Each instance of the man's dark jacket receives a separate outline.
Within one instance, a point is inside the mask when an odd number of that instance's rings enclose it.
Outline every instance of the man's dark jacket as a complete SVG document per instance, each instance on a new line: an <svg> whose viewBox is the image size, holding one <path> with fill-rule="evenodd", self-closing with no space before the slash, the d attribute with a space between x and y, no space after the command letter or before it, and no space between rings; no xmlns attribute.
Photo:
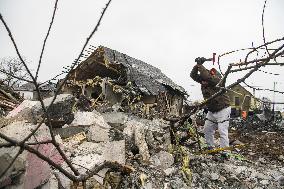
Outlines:
<svg viewBox="0 0 284 189"><path fill-rule="evenodd" d="M209 71L202 65L195 65L192 70L190 75L193 80L201 84L201 88L203 96L205 100L209 98L220 90L221 89L216 87L216 86L219 82L221 78L221 77L216 74L215 75L211 75ZM209 111L213 112L217 112L227 107L229 107L230 103L230 99L229 98L226 94L222 94L211 100L207 103L207 107Z"/></svg>

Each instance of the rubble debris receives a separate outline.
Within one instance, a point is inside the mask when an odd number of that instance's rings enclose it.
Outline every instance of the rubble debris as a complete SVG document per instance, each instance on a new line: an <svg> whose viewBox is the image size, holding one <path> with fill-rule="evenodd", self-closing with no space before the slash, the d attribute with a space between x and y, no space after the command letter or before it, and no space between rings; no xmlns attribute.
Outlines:
<svg viewBox="0 0 284 189"><path fill-rule="evenodd" d="M57 96L55 101L54 102L50 107L50 105L53 99L53 97L47 98L43 101L45 106L49 108L48 109L47 112L50 117L51 121L51 126L55 127L59 127L64 125L65 124L69 124L73 121L74 117L73 112L73 107L75 103L75 97L71 95L63 94Z"/></svg>
<svg viewBox="0 0 284 189"><path fill-rule="evenodd" d="M20 188L35 188L43 184L49 180L51 172L51 168L49 164L30 152L25 151L20 154L20 156L13 165L0 180L0 186L5 186L14 185ZM22 140L29 135L31 131L35 129L38 126L24 121L16 121L0 129L0 132L5 135L18 141ZM56 163L60 165L63 161L61 157L55 148L52 144L41 144L37 145L31 145L41 153L52 160ZM0 172L2 173L7 167L11 161L18 152L20 150L19 147L8 147L6 148L1 148L0 151L1 167ZM46 141L51 139L47 126L43 124L31 139L26 142ZM6 144L6 141L4 139L0 139L0 144ZM6 182L10 179L13 182Z"/></svg>
<svg viewBox="0 0 284 189"><path fill-rule="evenodd" d="M107 123L113 127L119 128L126 123L127 119L128 119L128 115L122 112L110 112L106 113L103 113L102 115L104 119Z"/></svg>
<svg viewBox="0 0 284 189"><path fill-rule="evenodd" d="M88 127L76 126L78 127L69 126L68 127L60 128L54 128L53 131L54 135L58 135L64 140L74 136L74 138L77 134L79 135L81 133L85 133L88 129Z"/></svg>
<svg viewBox="0 0 284 189"><path fill-rule="evenodd" d="M160 151L160 152L152 156L151 159L153 163L152 164L157 167L158 167L163 170L165 170L169 168L174 164L174 160L173 155L165 151Z"/></svg>
<svg viewBox="0 0 284 189"><path fill-rule="evenodd" d="M20 155L13 164L12 166L0 180L0 188L10 185L14 184L15 185L20 185L22 181L21 176L25 171L26 159L26 153L24 153ZM0 154L0 163L1 161L0 168L0 175L2 175L12 160L14 156L18 153L19 149L20 148L4 148L6 149L1 149Z"/></svg>
<svg viewBox="0 0 284 189"><path fill-rule="evenodd" d="M95 110L85 111L76 108L75 98L68 94L63 94L59 99L58 108L54 111L62 111L62 107L68 107L64 111L73 116L72 121L65 121L61 128L53 128L53 133L57 135L57 141L71 162L80 173L85 174L91 169L107 161L115 162L124 167L128 167L130 171L126 174L122 171L109 168L104 168L85 182L88 188L201 188L280 188L284 185L283 152L282 132L272 131L262 131L242 130L237 127L230 130L230 137L232 144L246 146L240 149L231 148L231 152L228 160L224 160L219 153L204 154L199 151L195 130L189 120L176 130L176 143L172 144L170 132L172 126L169 122L159 118L146 119L128 112L120 112L122 106L112 106L110 111L99 112ZM21 187L25 186L51 189L55 187L70 188L75 187L80 188L82 183L73 183L65 176L35 156L25 151L0 181L1 186ZM1 128L0 132L17 140L25 138L36 125L28 121L33 114L35 121L40 120L35 115L42 115L37 101L25 101L9 114L12 122ZM41 152L69 171L67 165L50 144L34 146ZM33 137L28 142L50 140L47 124L43 124ZM0 148L0 161L10 162L17 151L18 147ZM7 144L6 140L0 140L0 145ZM6 167L1 164L0 173ZM203 147L202 140L204 140L200 134L201 147ZM179 141L186 135L183 142ZM198 126L197 132L202 132ZM27 181L32 177L38 178ZM38 171L34 167L41 167Z"/></svg>
<svg viewBox="0 0 284 189"><path fill-rule="evenodd" d="M51 123L50 121L51 126L56 127L60 127L64 125L65 124L69 124L73 121L74 117L73 112L73 107L75 103L75 97L71 95L67 94L62 94L57 96L55 101L54 102L50 107L50 105L53 99L53 97L47 98L43 100L44 106L46 107ZM25 100L16 108L10 112L9 113L6 117L7 119L20 120L25 120L34 123L41 122L39 121L43 118L44 112L42 108L41 104L39 101L35 101ZM47 120L46 120L45 124L49 124Z"/></svg>
<svg viewBox="0 0 284 189"><path fill-rule="evenodd" d="M78 99L76 103L76 107L78 110L79 111L92 111L92 102L84 95L80 95L78 98Z"/></svg>
<svg viewBox="0 0 284 189"><path fill-rule="evenodd" d="M71 124L71 126L77 125L84 126L89 126L87 134L88 141L100 142L104 142L109 141L109 133L110 127L105 121L101 114L100 114L94 110L93 112L78 112L75 114L76 116L74 120Z"/></svg>
<svg viewBox="0 0 284 189"><path fill-rule="evenodd" d="M109 134L110 128L111 127L106 124L102 125L96 124L92 125L91 125L88 131L87 135L88 141L101 142L105 142L110 140Z"/></svg>
<svg viewBox="0 0 284 189"><path fill-rule="evenodd" d="M110 127L105 124L107 124L101 114L94 110L95 111L89 112L83 112L79 111L74 113L74 119L70 124L70 126L90 126L94 124L98 124L102 126L103 127Z"/></svg>
<svg viewBox="0 0 284 189"><path fill-rule="evenodd" d="M126 127L124 131L124 133L128 135L129 137L134 138L134 144L137 146L139 153L142 157L142 161L146 163L149 162L150 158L150 156L147 143L145 139L145 131L144 124L135 120L131 120L126 123ZM131 143L133 141L132 139Z"/></svg>
<svg viewBox="0 0 284 189"><path fill-rule="evenodd" d="M1 133L9 137L19 141L23 139L29 135L31 131L33 131L37 126L37 125L23 121L16 121L2 128L0 128ZM36 142L35 137L39 140L41 139L46 140L50 140L51 138L48 128L45 124L42 124L42 125L35 134L33 138L26 142ZM4 143L5 141L4 139L0 138L0 143Z"/></svg>
<svg viewBox="0 0 284 189"><path fill-rule="evenodd" d="M13 90L13 89L6 85L2 82L0 80L0 109L1 107L2 113L0 114L4 115L9 111L13 110L18 104L20 104L23 100L20 95Z"/></svg>
<svg viewBox="0 0 284 189"><path fill-rule="evenodd" d="M190 166L193 172L193 177L192 188L220 188L218 187L227 188L258 188L256 187L265 188L281 188L280 182L278 181L280 176L283 175L280 165L274 166L270 164L264 165L266 166L261 166L256 163L244 161L240 161L232 159L229 161L218 161L214 160L214 156L196 156L192 155L191 157Z"/></svg>
<svg viewBox="0 0 284 189"><path fill-rule="evenodd" d="M51 166L46 162L39 158L34 154L28 152L27 157L27 165L24 182L24 187L22 188L35 188L42 185L50 179L51 173ZM54 162L59 165L63 163L63 159L52 144L41 144L36 147L37 150L45 156L49 158Z"/></svg>
<svg viewBox="0 0 284 189"><path fill-rule="evenodd" d="M40 106L38 101L36 101L24 100L21 104L11 111L10 110L9 114L4 118L9 119L21 121L19 120L25 120L32 123L37 123L38 118L39 120L37 113L37 108Z"/></svg>
<svg viewBox="0 0 284 189"><path fill-rule="evenodd" d="M233 140L237 139L241 142L245 144L247 144L245 148L241 148L240 151L243 155L248 156L249 159L253 161L259 161L259 157L265 158L267 160L265 161L274 162L280 162L279 157L284 154L284 149L283 132L269 132L253 131L255 132L250 131L246 132L247 131L241 131L237 130L235 131L231 131L231 139Z"/></svg>

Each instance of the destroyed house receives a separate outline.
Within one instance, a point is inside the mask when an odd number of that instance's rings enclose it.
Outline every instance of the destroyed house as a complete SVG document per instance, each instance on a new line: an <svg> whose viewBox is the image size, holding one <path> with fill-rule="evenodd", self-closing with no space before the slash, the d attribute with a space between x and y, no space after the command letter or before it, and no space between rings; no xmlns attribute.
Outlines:
<svg viewBox="0 0 284 189"><path fill-rule="evenodd" d="M165 75L157 68L140 60L136 59L112 49L101 46L91 52L90 56L80 63L71 73L63 89L63 93L70 93L76 96L83 95L92 100L92 106L97 106L102 101L108 101L110 105L118 104L122 106L128 105L128 107L135 108L139 102L145 115L153 112L160 113L159 117L167 115L174 115L179 116L182 112L183 100L186 94L184 89L176 84L169 78Z"/></svg>

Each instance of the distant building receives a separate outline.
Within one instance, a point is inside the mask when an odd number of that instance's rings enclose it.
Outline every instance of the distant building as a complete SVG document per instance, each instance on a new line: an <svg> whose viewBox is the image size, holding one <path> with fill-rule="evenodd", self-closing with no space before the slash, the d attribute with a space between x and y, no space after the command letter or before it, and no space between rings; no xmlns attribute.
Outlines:
<svg viewBox="0 0 284 189"><path fill-rule="evenodd" d="M14 91L16 92L25 99L32 100L38 100L38 93L37 93L35 85L32 83L26 83L18 87L14 87ZM46 98L54 95L54 93L56 86L54 83L47 83L43 85L42 84L39 88L41 93L42 98Z"/></svg>
<svg viewBox="0 0 284 189"><path fill-rule="evenodd" d="M25 99L32 100L33 100L35 95L34 94L35 87L33 83L27 83L25 84L24 84L18 87L14 87L14 91L18 93L19 93L19 95Z"/></svg>
<svg viewBox="0 0 284 189"><path fill-rule="evenodd" d="M244 111L248 112L258 108L260 104L258 100L247 90L245 88L238 84L239 85L234 86L231 90L227 92L228 97L229 95L230 100L230 104L232 108L232 116L240 116L241 112Z"/></svg>
<svg viewBox="0 0 284 189"><path fill-rule="evenodd" d="M63 93L70 93L76 96L83 95L92 100L94 105L99 104L100 101L107 101L111 105L118 104L125 107L131 108L130 112L134 112L136 107L142 102L144 108L138 108L139 110L144 109L144 113L149 114L154 111L160 113L159 117L169 114L179 116L182 112L183 100L186 94L185 90L180 86L176 84L169 78L165 75L157 68L140 60L136 59L112 49L101 46L94 50L88 58L79 64L71 73L63 89Z"/></svg>

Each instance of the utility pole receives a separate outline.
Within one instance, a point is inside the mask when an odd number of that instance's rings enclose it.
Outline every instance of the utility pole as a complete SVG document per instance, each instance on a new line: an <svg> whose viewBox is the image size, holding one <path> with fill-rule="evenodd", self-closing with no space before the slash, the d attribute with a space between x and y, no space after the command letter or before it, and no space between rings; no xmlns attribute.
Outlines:
<svg viewBox="0 0 284 189"><path fill-rule="evenodd" d="M253 88L253 100L254 104L253 105L255 109L256 107L256 99L254 98L256 98L255 94L256 90L257 89Z"/></svg>
<svg viewBox="0 0 284 189"><path fill-rule="evenodd" d="M273 82L273 106L272 110L273 116L273 121L275 121L275 87L277 82Z"/></svg>

